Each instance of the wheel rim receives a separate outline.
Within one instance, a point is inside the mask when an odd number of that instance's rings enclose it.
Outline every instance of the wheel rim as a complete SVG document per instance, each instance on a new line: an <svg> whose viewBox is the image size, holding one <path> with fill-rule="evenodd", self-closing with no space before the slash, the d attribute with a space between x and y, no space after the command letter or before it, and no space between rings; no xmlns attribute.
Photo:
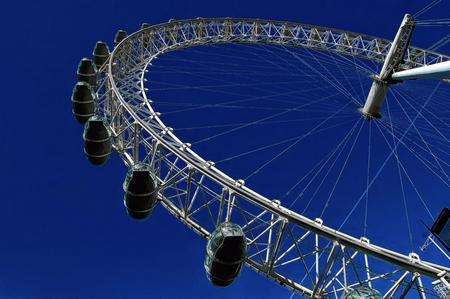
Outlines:
<svg viewBox="0 0 450 299"><path fill-rule="evenodd" d="M202 185L205 179L217 184L217 188L209 191L219 206L229 206L221 210L225 213L232 209L234 201L244 201L248 204L258 206L264 215L254 219L268 222L266 229L278 236L273 242L273 251L277 251L277 244L292 227L301 227L305 234L332 241L333 245L327 248L328 257L333 257L338 249L350 255L357 254L381 259L412 273L418 273L436 280L439 273L445 272L444 277L449 278L448 268L421 261L414 256L408 256L399 254L350 236L323 225L321 220L311 220L288 209L270 200L248 188L240 182L231 178L210 163L204 160L174 135L170 128L166 127L147 99L144 86L144 71L154 58L166 52L180 48L211 43L240 42L288 44L322 50L334 51L344 54L350 54L382 63L389 46L389 41L337 30L307 25L259 20L237 19L199 19L167 23L147 28L137 32L124 39L115 49L108 63L102 69L102 84L97 92L101 96L98 105L100 114L104 114L116 136L114 147L129 166L139 159L139 152L143 151L151 157L152 163L166 163L171 165L160 180L164 187L169 188L170 184L184 180L196 186ZM278 274L272 261L262 264L248 258L246 263L252 268L299 292L311 295L321 294L325 285L317 282L308 287L291 278ZM401 66L405 69L447 60L446 56L411 47L408 52L406 62ZM166 196L160 194L162 205L193 230L206 238L210 232L191 219L183 209ZM362 41L351 48L342 47L345 37ZM189 33L175 42L169 38L173 28L177 28L179 34ZM224 34L231 24L234 35L230 40ZM303 40L297 37L300 31L308 32ZM158 153L167 152L169 158L165 158L158 157ZM253 37L256 28L260 29L258 38ZM327 33L334 38L330 39L321 38ZM337 36L341 36L341 43L335 41ZM292 242L295 248L298 242ZM189 210L189 203L184 209ZM113 114L122 116L117 118Z"/></svg>

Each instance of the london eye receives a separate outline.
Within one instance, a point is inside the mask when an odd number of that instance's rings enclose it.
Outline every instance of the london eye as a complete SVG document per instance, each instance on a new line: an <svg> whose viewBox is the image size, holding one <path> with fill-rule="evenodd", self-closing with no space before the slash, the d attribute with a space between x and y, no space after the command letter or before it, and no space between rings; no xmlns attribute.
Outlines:
<svg viewBox="0 0 450 299"><path fill-rule="evenodd" d="M431 225L442 207L433 202L433 197L450 191L450 170L448 110L450 67L450 56L410 45L418 22L407 13L392 41L358 33L307 24L272 20L237 18L202 18L170 21L155 25L144 24L133 34L117 31L112 49L104 42L97 42L91 58L83 58L78 65L78 80L72 94L73 115L83 126L84 153L93 165L103 165L114 151L128 168L123 185L125 209L130 218L141 220L151 217L152 209L160 205L182 224L207 240L203 265L207 278L216 286L230 286L245 266L295 293L312 298L431 298L447 295L450 288L450 270L445 248L442 259L417 251L413 232L424 229L420 219ZM221 142L222 151L208 151L208 143ZM396 244L387 234L400 235ZM268 84L276 85L276 92L266 89ZM273 134L267 134L266 126L274 128ZM270 179L263 182L257 178L264 175ZM380 228L375 232L370 231L373 226Z"/></svg>

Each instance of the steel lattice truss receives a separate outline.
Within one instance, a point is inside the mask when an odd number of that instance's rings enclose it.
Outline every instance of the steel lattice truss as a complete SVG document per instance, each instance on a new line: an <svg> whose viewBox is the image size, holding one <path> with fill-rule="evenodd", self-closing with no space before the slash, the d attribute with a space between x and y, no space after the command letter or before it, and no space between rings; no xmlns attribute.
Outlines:
<svg viewBox="0 0 450 299"><path fill-rule="evenodd" d="M449 286L450 269L423 261L415 254L403 255L372 244L367 239L350 236L326 226L321 219L312 220L283 207L279 202L268 199L245 186L243 181L231 178L216 168L212 162L205 161L174 135L171 128L166 127L152 107L151 100L146 97L144 84L146 68L156 57L166 52L196 45L223 43L260 43L304 47L354 56L382 63L390 47L390 41L334 29L301 24L260 20L223 18L174 21L140 30L124 40L116 47L109 60L100 70L101 78L98 88L97 113L104 116L113 134L113 146L128 166L138 161L150 164L158 177L160 202L173 216L206 239L218 223L230 220L242 226L246 234L248 247L246 263L250 268L288 288L311 297L336 297L358 285L365 284L383 290L387 298L404 296L413 290L421 299L432 293L430 281L438 282L440 286ZM450 60L447 56L416 48L410 47L401 68L405 69Z"/></svg>

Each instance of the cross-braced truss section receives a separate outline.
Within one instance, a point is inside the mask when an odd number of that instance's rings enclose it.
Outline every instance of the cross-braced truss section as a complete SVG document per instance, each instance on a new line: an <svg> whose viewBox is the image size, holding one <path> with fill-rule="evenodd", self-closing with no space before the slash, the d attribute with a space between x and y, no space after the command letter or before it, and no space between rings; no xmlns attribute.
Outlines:
<svg viewBox="0 0 450 299"><path fill-rule="evenodd" d="M219 223L230 220L240 225L244 230L247 240L247 253L246 264L259 273L294 291L315 298L336 298L358 286L365 285L382 290L385 298L403 298L414 291L420 299L434 294L430 281L438 281L440 286L449 287L450 269L423 261L415 254L403 255L375 245L366 239L353 237L326 226L326 222L321 219L309 219L284 207L278 201L268 199L245 186L245 181L232 179L215 167L213 162L206 161L173 134L172 129L164 125L145 94L144 77L148 65L157 57L166 52L197 45L220 43L264 43L285 46L294 46L358 57L382 63L390 47L390 41L339 30L295 23L245 19L224 18L174 21L140 30L124 40L116 47L109 60L100 70L101 77L97 92L98 96L97 112L105 118L113 135L113 146L128 166L140 161L151 165L158 179L158 196L161 204L174 216L201 236L207 238ZM449 57L410 46L400 68L405 69L446 61Z"/></svg>

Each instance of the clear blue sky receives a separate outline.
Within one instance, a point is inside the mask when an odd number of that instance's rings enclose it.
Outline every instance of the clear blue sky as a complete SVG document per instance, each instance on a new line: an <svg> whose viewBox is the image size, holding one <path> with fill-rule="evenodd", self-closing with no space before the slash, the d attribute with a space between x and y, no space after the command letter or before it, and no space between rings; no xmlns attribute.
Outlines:
<svg viewBox="0 0 450 299"><path fill-rule="evenodd" d="M153 24L175 19L222 16L263 18L311 23L388 38L393 37L404 13L417 11L424 6L425 1L271 1L151 1L12 1L3 5L2 56L2 104L0 120L3 135L0 150L3 168L0 219L0 298L288 298L290 292L245 268L238 281L227 289L212 288L204 274L203 263L205 242L172 218L161 208L157 208L149 220L142 223L133 222L124 214L122 200L122 184L126 169L115 154L105 167L95 168L86 161L82 151L81 129L71 115L70 95L75 81L77 64L81 57L89 56L97 40L111 41L117 28L133 32L144 22ZM438 33L423 34L415 41L418 46L428 46L442 36L442 30ZM446 1L433 11L432 17L448 17L450 2ZM440 193L440 203L449 205L448 194Z"/></svg>

